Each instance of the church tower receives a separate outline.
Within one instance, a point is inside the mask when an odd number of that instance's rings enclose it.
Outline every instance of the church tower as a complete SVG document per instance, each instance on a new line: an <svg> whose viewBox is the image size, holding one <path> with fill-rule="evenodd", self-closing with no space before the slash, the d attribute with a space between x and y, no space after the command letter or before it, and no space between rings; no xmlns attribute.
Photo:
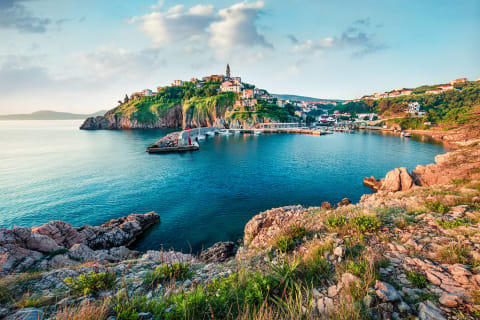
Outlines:
<svg viewBox="0 0 480 320"><path fill-rule="evenodd" d="M229 78L230 78L231 74L230 76L230 68L229 64L227 64L226 69L226 77Z"/></svg>

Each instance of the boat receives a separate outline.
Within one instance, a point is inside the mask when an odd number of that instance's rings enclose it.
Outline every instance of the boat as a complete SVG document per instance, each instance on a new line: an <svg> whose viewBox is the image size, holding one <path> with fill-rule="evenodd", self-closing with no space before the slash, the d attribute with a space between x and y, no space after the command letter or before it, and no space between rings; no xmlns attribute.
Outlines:
<svg viewBox="0 0 480 320"><path fill-rule="evenodd" d="M235 129L234 134L237 135L241 134L240 130L236 130Z"/></svg>
<svg viewBox="0 0 480 320"><path fill-rule="evenodd" d="M199 141L202 141L206 139L206 136L204 135L200 135L200 134L195 138Z"/></svg>
<svg viewBox="0 0 480 320"><path fill-rule="evenodd" d="M216 132L214 131L213 131L206 132L206 135L209 136L215 136L216 134Z"/></svg>
<svg viewBox="0 0 480 320"><path fill-rule="evenodd" d="M404 132L404 137L408 137L406 138L411 137L411 133L407 132L405 134Z"/></svg>
<svg viewBox="0 0 480 320"><path fill-rule="evenodd" d="M220 129L219 132L220 136L221 135L227 136L232 134L228 131L230 130L224 129Z"/></svg>
<svg viewBox="0 0 480 320"><path fill-rule="evenodd" d="M255 135L261 135L262 133L262 131L257 129L255 129L254 132Z"/></svg>

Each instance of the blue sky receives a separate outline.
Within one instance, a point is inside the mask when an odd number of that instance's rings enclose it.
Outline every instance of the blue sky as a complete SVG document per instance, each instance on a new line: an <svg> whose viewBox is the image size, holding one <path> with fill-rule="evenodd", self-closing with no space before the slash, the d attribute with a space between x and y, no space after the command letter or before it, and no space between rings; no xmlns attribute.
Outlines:
<svg viewBox="0 0 480 320"><path fill-rule="evenodd" d="M28 112L47 109L85 113L113 107L124 94L169 83L175 79L185 79L223 72L227 61L231 65L232 73L273 93L287 93L326 98L348 99L396 88L447 82L454 78L465 77L474 80L480 77L480 0L370 1L345 0L331 1L314 0L260 1L141 1L6 0L0 0L0 114Z"/></svg>

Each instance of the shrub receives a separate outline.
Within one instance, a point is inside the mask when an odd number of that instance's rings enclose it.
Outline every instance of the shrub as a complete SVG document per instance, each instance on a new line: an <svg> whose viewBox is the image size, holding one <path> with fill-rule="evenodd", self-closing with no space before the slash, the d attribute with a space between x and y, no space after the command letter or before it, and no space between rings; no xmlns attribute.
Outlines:
<svg viewBox="0 0 480 320"><path fill-rule="evenodd" d="M295 244L294 240L289 236L279 236L276 241L275 240L274 247L277 248L280 252L284 252L284 253L289 251L292 250Z"/></svg>
<svg viewBox="0 0 480 320"><path fill-rule="evenodd" d="M85 295L98 292L104 290L112 289L115 283L116 275L113 273L108 272L102 273L96 273L93 271L91 271L86 274L82 274L76 277L77 278L69 277L64 279L65 284L72 289L80 294Z"/></svg>
<svg viewBox="0 0 480 320"><path fill-rule="evenodd" d="M50 252L45 255L47 259L51 259L56 256L59 255L61 255L67 253L69 250L65 248L60 248L62 249L55 250Z"/></svg>
<svg viewBox="0 0 480 320"><path fill-rule="evenodd" d="M412 270L406 273L407 278L412 284L414 286L417 288L424 288L427 286L428 282L427 278L422 274L418 273L413 270Z"/></svg>
<svg viewBox="0 0 480 320"><path fill-rule="evenodd" d="M368 268L369 264L367 260L363 260L358 262L350 261L346 264L346 271L355 275L359 277L363 277L365 274Z"/></svg>
<svg viewBox="0 0 480 320"><path fill-rule="evenodd" d="M333 274L334 270L333 266L326 260L320 252L312 254L302 261L302 276L304 280L308 284L312 284L316 285L322 283L327 279Z"/></svg>
<svg viewBox="0 0 480 320"><path fill-rule="evenodd" d="M37 308L46 305L50 302L50 299L46 297L42 296L31 296L27 294L14 304L20 308Z"/></svg>
<svg viewBox="0 0 480 320"><path fill-rule="evenodd" d="M300 272L300 265L301 261L298 259L293 259L290 261L286 258L279 260L278 264L271 264L270 267L272 273L272 277L279 283L279 285L285 289L293 289L295 285L297 279Z"/></svg>
<svg viewBox="0 0 480 320"><path fill-rule="evenodd" d="M331 216L326 219L325 223L328 227L333 228L341 227L347 223L347 220L342 216Z"/></svg>
<svg viewBox="0 0 480 320"><path fill-rule="evenodd" d="M431 202L425 202L425 206L428 210L439 213L443 214L447 213L450 209L450 207L442 204L438 199L437 201Z"/></svg>
<svg viewBox="0 0 480 320"><path fill-rule="evenodd" d="M459 219L452 220L448 220L438 219L436 220L438 224L442 227L446 229L450 229L455 228L461 226L467 226L470 224L471 220L467 218L457 218Z"/></svg>
<svg viewBox="0 0 480 320"><path fill-rule="evenodd" d="M159 283L163 281L172 280L177 281L175 280L183 281L187 279L194 274L190 271L190 264L178 263L174 263L172 264L166 264L159 266L153 271L147 273L144 278L144 282L149 288L153 288Z"/></svg>
<svg viewBox="0 0 480 320"><path fill-rule="evenodd" d="M153 314L160 314L164 311L165 307L164 303L157 302L153 300L147 301L146 296L134 297L129 297L126 293L116 296L113 300L113 305L112 309L116 316L116 320L134 320L138 319L138 314L141 312L149 312Z"/></svg>
<svg viewBox="0 0 480 320"><path fill-rule="evenodd" d="M0 278L0 303L12 302L23 295L24 293L29 292L33 285L33 281L41 277L43 273L39 272L28 272L18 275L13 275Z"/></svg>
<svg viewBox="0 0 480 320"><path fill-rule="evenodd" d="M380 228L381 223L376 216L372 215L361 215L363 216L358 216L352 219L352 224L358 228L361 232L371 232L376 230Z"/></svg>
<svg viewBox="0 0 480 320"><path fill-rule="evenodd" d="M298 226L292 223L290 226L288 231L287 233L288 237L289 235L293 240L302 238L306 235L307 231L306 228L302 227L303 226Z"/></svg>

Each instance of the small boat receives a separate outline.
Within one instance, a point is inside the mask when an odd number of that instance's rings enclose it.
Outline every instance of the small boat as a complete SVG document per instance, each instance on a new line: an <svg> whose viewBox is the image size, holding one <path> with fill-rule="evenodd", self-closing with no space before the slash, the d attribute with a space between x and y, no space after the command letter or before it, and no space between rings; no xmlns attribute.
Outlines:
<svg viewBox="0 0 480 320"><path fill-rule="evenodd" d="M214 131L213 131L206 132L206 135L209 136L215 136L216 134L216 132Z"/></svg>
<svg viewBox="0 0 480 320"><path fill-rule="evenodd" d="M199 135L196 137L198 141L202 141L206 139L206 136L204 135Z"/></svg>
<svg viewBox="0 0 480 320"><path fill-rule="evenodd" d="M235 129L234 134L237 135L241 134L240 130L236 130Z"/></svg>
<svg viewBox="0 0 480 320"><path fill-rule="evenodd" d="M405 134L404 132L404 137L408 137L406 138L411 137L411 133L407 132Z"/></svg>
<svg viewBox="0 0 480 320"><path fill-rule="evenodd" d="M262 133L262 131L257 129L255 131L254 129L254 134L257 135L261 135Z"/></svg>
<svg viewBox="0 0 480 320"><path fill-rule="evenodd" d="M220 129L219 132L220 136L221 135L227 136L233 134L228 131L230 130L225 129Z"/></svg>

